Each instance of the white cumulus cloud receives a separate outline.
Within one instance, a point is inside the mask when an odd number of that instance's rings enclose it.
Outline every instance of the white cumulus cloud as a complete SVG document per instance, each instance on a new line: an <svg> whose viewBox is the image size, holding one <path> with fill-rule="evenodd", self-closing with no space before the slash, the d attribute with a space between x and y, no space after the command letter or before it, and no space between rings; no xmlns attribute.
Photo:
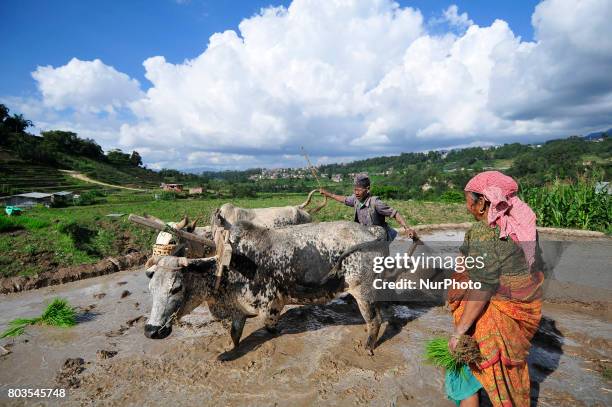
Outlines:
<svg viewBox="0 0 612 407"><path fill-rule="evenodd" d="M468 14L464 12L464 13L459 14L457 5L451 5L444 11L443 15L445 20L449 22L453 26L461 28L466 28L473 24L472 20L468 18Z"/></svg>
<svg viewBox="0 0 612 407"><path fill-rule="evenodd" d="M51 66L40 66L31 74L37 83L45 105L55 109L65 109L70 108L94 113L103 112L113 113L115 109L120 108L142 96L139 82L125 74L118 71L111 66L106 65L100 60L84 61L74 58L65 65L55 68Z"/></svg>
<svg viewBox="0 0 612 407"><path fill-rule="evenodd" d="M526 41L515 35L507 22L498 19L488 26L479 26L453 4L439 15L448 23L450 32L430 32L420 11L385 0L294 0L289 7L269 7L240 23L238 32L230 30L212 35L204 52L180 64L169 63L163 56L152 56L143 63L151 87L143 93L137 81L101 62L73 60L61 68L41 67L34 73L45 105L57 109L70 108L94 113L109 112L131 116L123 122L115 117L116 143L123 148L145 150L144 159L157 166L200 167L238 167L292 165L300 161L299 148L304 145L315 160L342 161L351 158L436 148L533 140L604 128L612 122L612 3L605 0L543 0L533 12L534 41Z"/></svg>

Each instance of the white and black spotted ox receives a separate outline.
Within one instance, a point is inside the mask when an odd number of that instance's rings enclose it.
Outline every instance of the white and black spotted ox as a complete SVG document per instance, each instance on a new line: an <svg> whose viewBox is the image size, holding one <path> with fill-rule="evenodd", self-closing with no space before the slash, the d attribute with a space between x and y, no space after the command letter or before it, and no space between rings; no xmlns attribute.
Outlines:
<svg viewBox="0 0 612 407"><path fill-rule="evenodd" d="M307 200L301 204L296 206L275 207L261 208L241 208L229 203L223 205L213 213L211 224L212 228L219 227L229 229L235 224L240 221L247 221L259 226L269 228L275 228L312 222L311 214L315 213L325 205L327 201L310 211L305 210L311 201L313 194L318 190L314 190L309 193Z"/></svg>
<svg viewBox="0 0 612 407"><path fill-rule="evenodd" d="M208 239L214 239L213 229L219 227L227 230L238 221L244 220L263 227L273 228L308 223L312 221L311 213L316 213L326 205L327 199L320 205L309 212L305 208L310 204L313 194L318 190L314 190L309 193L306 201L299 205L295 206L260 208L239 208L228 202L212 213L211 226L201 227L196 227L197 219L191 223L186 215L180 222L170 222L166 224L172 228L186 231ZM177 239L173 234L163 231L158 233L155 244L163 245L182 243L186 248L186 252L180 251L178 255L186 254L191 258L199 258L213 255L209 247L192 241Z"/></svg>
<svg viewBox="0 0 612 407"><path fill-rule="evenodd" d="M215 258L193 259L166 257L151 259L147 274L151 278L150 289L154 300L150 317L145 326L145 335L150 338L164 338L170 334L172 323L202 303L207 303L214 317L232 322L230 331L234 347L238 346L246 318L258 316L263 318L265 328L274 332L284 305L328 302L341 292L348 292L354 297L367 324L367 335L366 349L372 354L382 320L372 292L373 266L374 257L388 255L388 245L384 229L376 226L368 227L345 221L298 225L275 229L267 229L242 220L232 227L229 240L232 247L232 260L228 270L222 274L219 290L215 291ZM353 250L361 245L366 247Z"/></svg>

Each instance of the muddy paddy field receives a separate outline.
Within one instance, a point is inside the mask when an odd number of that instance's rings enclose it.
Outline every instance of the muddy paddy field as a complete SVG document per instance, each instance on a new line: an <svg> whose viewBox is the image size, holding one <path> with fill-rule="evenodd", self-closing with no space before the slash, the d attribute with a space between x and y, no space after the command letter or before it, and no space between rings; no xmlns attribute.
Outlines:
<svg viewBox="0 0 612 407"><path fill-rule="evenodd" d="M78 325L69 329L32 326L21 336L0 341L8 353L0 357L0 405L171 405L178 406L209 405L293 405L453 406L445 398L443 390L443 372L423 362L423 343L436 336L451 334L451 316L437 298L385 306L385 319L375 356L369 357L364 350L365 328L356 305L351 297L341 297L325 305L286 307L276 335L268 333L257 319L248 320L239 350L232 353L229 335L221 323L213 320L204 306L183 318L166 340L146 339L142 331L150 308L148 281L141 268L117 273L0 297L0 329L4 329L11 319L38 315L51 299L58 296L68 299L79 310ZM610 239L575 243L573 238L550 236L550 240L566 240L543 248L554 267L547 282L544 315L540 329L534 340L529 359L534 402L542 406L612 406L612 382L610 378L612 335L610 304L612 285ZM15 388L66 388L67 396L62 399L8 399L7 390ZM462 238L462 231L449 230L429 233L423 239L427 246L455 250ZM404 252L410 243L398 240L392 247L394 251Z"/></svg>

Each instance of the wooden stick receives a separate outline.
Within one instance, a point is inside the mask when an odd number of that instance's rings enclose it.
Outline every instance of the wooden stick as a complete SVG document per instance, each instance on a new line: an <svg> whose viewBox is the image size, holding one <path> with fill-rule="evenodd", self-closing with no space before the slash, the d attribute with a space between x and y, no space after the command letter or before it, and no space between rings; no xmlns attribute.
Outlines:
<svg viewBox="0 0 612 407"><path fill-rule="evenodd" d="M306 159L310 169L320 189L322 188L322 186L318 177L316 171L309 158L303 146L301 148L303 152L305 159Z"/></svg>
<svg viewBox="0 0 612 407"><path fill-rule="evenodd" d="M202 237L185 231L172 228L162 221L158 219L151 217L142 217L134 214L130 214L128 218L131 221L137 224L141 225L157 230L173 234L187 240L194 241L202 244L215 249L215 243L211 240Z"/></svg>

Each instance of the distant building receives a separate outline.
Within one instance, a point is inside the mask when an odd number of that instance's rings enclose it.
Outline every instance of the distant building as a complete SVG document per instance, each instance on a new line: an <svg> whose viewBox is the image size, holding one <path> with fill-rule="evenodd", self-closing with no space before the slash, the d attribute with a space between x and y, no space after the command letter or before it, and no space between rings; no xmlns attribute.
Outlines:
<svg viewBox="0 0 612 407"><path fill-rule="evenodd" d="M67 202L73 199L74 197L74 193L70 191L59 191L61 192L56 192L52 194L53 198L52 197L53 202Z"/></svg>
<svg viewBox="0 0 612 407"><path fill-rule="evenodd" d="M334 174L331 178L332 181L338 183L342 181L342 175L340 174Z"/></svg>
<svg viewBox="0 0 612 407"><path fill-rule="evenodd" d="M176 184L172 183L166 184L168 183L162 183L160 187L162 189L165 191L178 192L183 192L183 184Z"/></svg>
<svg viewBox="0 0 612 407"><path fill-rule="evenodd" d="M203 187L192 187L194 188L189 188L189 193L190 195L195 194L202 194L204 191Z"/></svg>
<svg viewBox="0 0 612 407"><path fill-rule="evenodd" d="M13 206L30 207L35 205L40 204L47 206L51 205L53 201L53 194L47 193L34 192L30 192L6 197L2 198L2 204L9 206Z"/></svg>

